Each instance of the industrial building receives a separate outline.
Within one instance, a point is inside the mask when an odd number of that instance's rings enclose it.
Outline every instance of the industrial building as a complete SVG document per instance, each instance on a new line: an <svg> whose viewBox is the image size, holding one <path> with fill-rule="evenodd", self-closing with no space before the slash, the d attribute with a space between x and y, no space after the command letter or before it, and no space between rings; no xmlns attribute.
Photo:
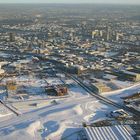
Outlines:
<svg viewBox="0 0 140 140"><path fill-rule="evenodd" d="M136 82L140 81L140 74L138 73L133 72L129 71L122 71L118 74L120 74L120 78L121 77L124 79Z"/></svg>
<svg viewBox="0 0 140 140"><path fill-rule="evenodd" d="M126 125L115 125L113 126L97 127L91 127L89 126L84 128L85 134L86 132L87 140L134 140L136 134L130 126Z"/></svg>
<svg viewBox="0 0 140 140"><path fill-rule="evenodd" d="M92 85L93 89L98 93L107 92L109 92L113 90L105 84L103 83L92 83Z"/></svg>

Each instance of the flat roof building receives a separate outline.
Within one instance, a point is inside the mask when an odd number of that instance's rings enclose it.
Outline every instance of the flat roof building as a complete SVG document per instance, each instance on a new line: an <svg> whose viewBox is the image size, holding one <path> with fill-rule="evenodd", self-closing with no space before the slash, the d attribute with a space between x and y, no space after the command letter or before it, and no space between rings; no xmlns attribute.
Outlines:
<svg viewBox="0 0 140 140"><path fill-rule="evenodd" d="M140 81L140 74L138 73L127 71L121 71L123 77L125 77L125 79L128 79L133 81L136 82Z"/></svg>

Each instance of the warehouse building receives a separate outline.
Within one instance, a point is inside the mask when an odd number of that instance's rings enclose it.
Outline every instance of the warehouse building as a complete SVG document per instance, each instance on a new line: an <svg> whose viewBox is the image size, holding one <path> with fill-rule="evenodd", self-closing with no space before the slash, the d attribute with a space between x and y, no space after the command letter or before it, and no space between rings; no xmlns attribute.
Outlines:
<svg viewBox="0 0 140 140"><path fill-rule="evenodd" d="M140 81L140 74L138 73L133 72L129 71L121 71L120 73L119 71L120 78L121 78L132 81L136 82Z"/></svg>
<svg viewBox="0 0 140 140"><path fill-rule="evenodd" d="M84 130L87 137L87 140L134 140L134 139L136 135L136 134L130 126L126 125L127 126L121 125L116 125L112 126L98 127L85 127Z"/></svg>
<svg viewBox="0 0 140 140"><path fill-rule="evenodd" d="M113 90L104 83L92 83L92 88L93 88L95 92L99 93L108 92L112 91Z"/></svg>

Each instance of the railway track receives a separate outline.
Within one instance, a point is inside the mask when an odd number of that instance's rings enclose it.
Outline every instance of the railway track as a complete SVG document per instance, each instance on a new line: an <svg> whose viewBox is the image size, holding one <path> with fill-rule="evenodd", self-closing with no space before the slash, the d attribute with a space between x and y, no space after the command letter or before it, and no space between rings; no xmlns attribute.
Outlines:
<svg viewBox="0 0 140 140"><path fill-rule="evenodd" d="M67 76L69 76L78 84L83 88L91 95L96 98L106 103L116 107L120 109L122 109L133 114L134 115L140 117L140 112L136 110L135 110L132 108L130 108L126 106L124 106L113 101L107 98L93 92L93 90L78 79L76 77L69 75Z"/></svg>

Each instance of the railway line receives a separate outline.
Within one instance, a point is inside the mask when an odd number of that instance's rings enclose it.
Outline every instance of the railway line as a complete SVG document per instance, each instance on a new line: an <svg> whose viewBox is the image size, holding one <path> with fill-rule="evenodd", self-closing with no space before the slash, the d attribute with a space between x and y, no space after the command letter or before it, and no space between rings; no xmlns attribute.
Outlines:
<svg viewBox="0 0 140 140"><path fill-rule="evenodd" d="M92 96L106 103L116 107L117 108L122 109L133 114L134 115L138 117L140 117L140 112L136 110L135 110L132 108L130 108L126 106L119 104L109 99L98 94L94 93L92 89L86 85L84 83L74 76L70 75L67 76L69 76L78 84L83 88Z"/></svg>

